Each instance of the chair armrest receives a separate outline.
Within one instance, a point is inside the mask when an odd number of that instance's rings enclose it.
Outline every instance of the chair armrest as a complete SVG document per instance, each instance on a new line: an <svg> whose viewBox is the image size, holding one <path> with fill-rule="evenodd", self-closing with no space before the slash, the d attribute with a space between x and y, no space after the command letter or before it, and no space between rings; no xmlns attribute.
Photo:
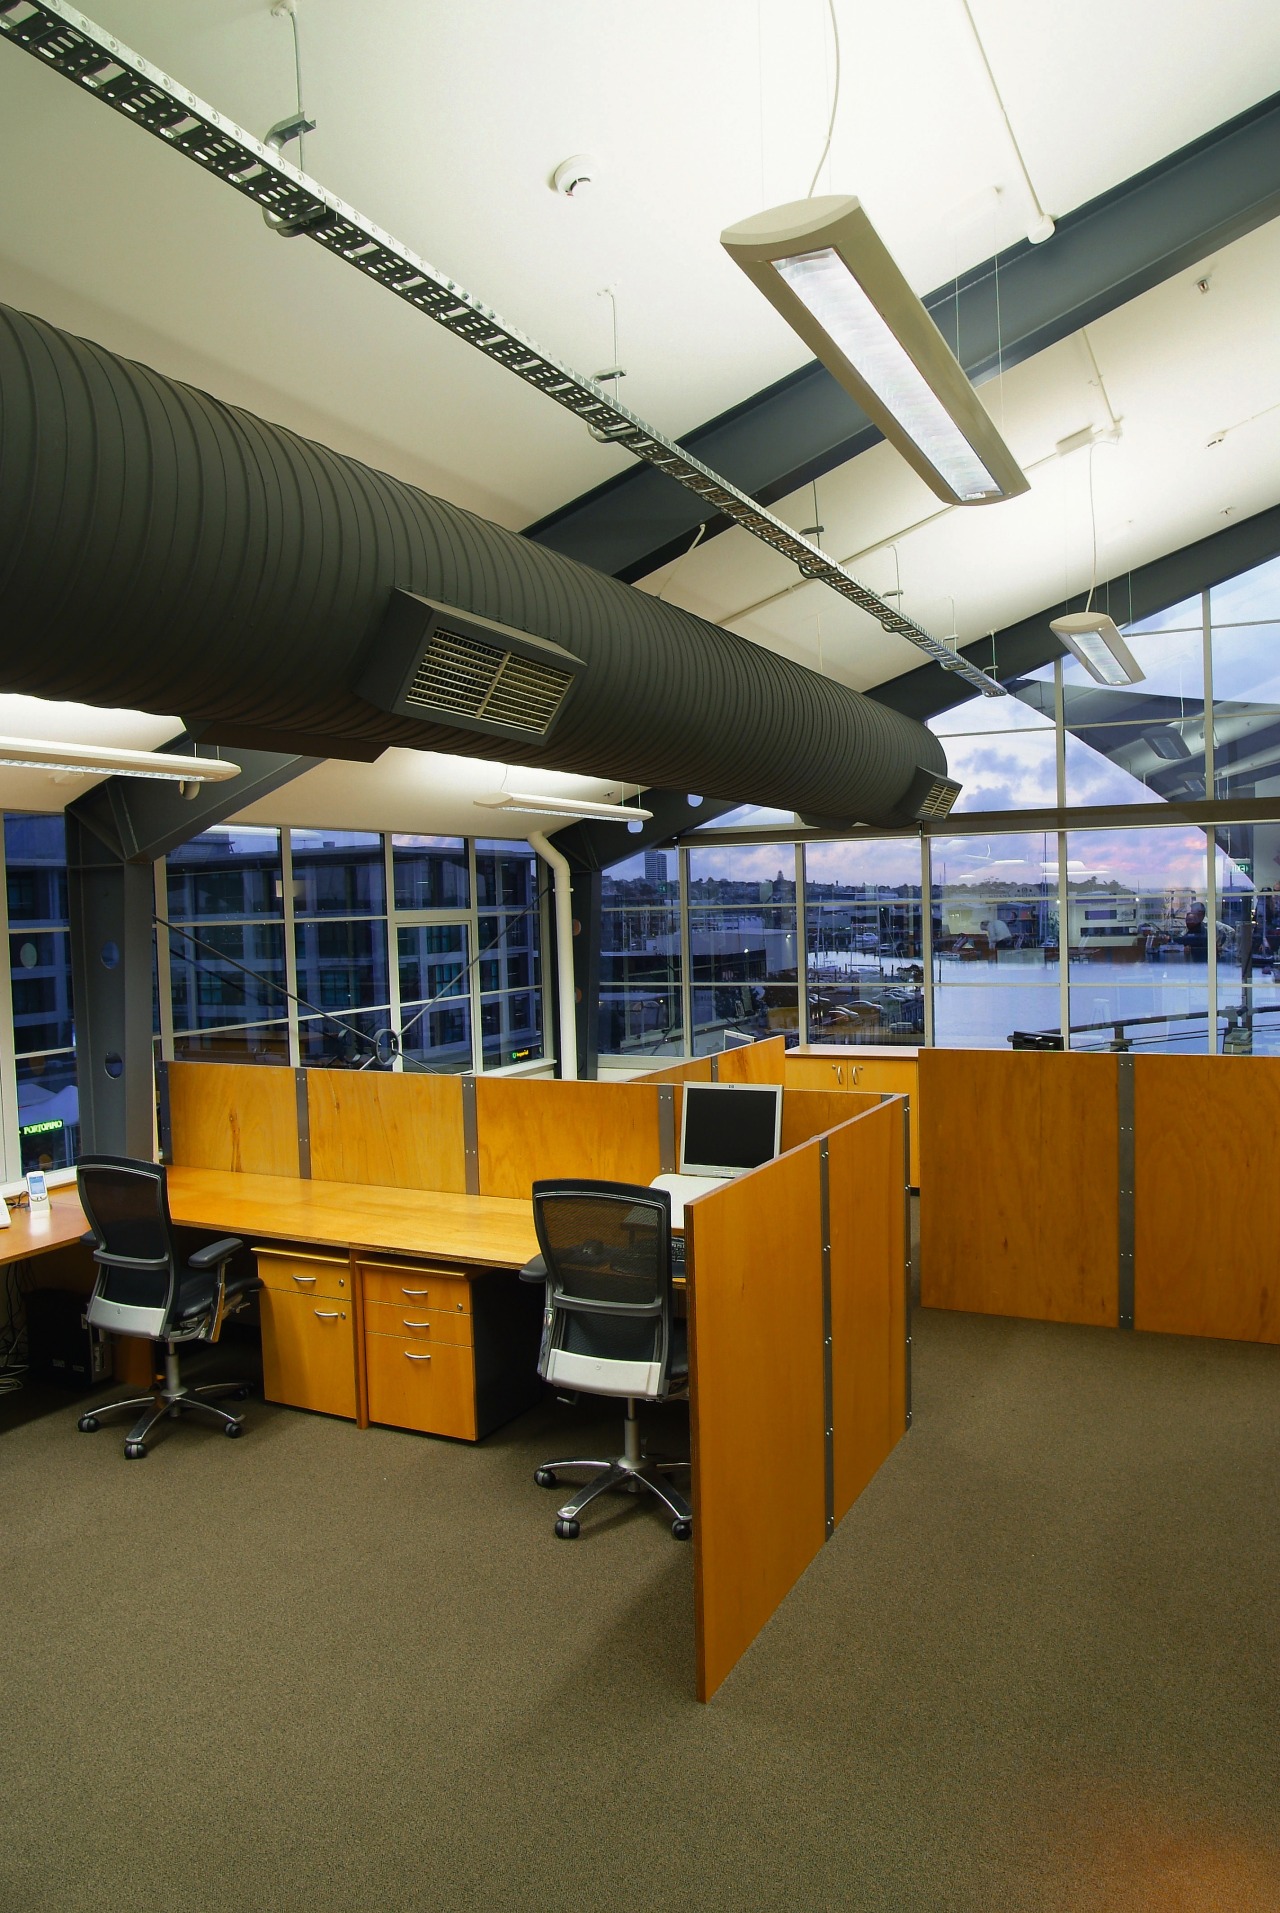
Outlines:
<svg viewBox="0 0 1280 1913"><path fill-rule="evenodd" d="M228 1260L245 1246L242 1239L230 1237L220 1239L204 1247L188 1258L188 1267L194 1270L202 1271L216 1267Z"/></svg>
<svg viewBox="0 0 1280 1913"><path fill-rule="evenodd" d="M542 1256L537 1255L519 1271L519 1280L530 1283L545 1284L547 1277L547 1272L545 1262Z"/></svg>

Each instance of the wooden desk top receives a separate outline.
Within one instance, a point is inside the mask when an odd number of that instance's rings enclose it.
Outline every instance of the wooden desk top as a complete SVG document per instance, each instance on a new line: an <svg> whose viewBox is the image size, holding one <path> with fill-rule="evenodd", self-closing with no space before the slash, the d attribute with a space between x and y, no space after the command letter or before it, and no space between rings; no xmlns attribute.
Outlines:
<svg viewBox="0 0 1280 1913"><path fill-rule="evenodd" d="M39 1205L33 1210L25 1206L11 1211L11 1227L0 1231L0 1265L22 1260L78 1242L88 1226L79 1202L75 1186L70 1184L51 1191L48 1206Z"/></svg>
<svg viewBox="0 0 1280 1913"><path fill-rule="evenodd" d="M170 1209L174 1222L242 1236L248 1241L277 1240L320 1243L457 1260L479 1266L518 1268L538 1253L530 1201L514 1198L484 1197L221 1171L172 1167L168 1175Z"/></svg>

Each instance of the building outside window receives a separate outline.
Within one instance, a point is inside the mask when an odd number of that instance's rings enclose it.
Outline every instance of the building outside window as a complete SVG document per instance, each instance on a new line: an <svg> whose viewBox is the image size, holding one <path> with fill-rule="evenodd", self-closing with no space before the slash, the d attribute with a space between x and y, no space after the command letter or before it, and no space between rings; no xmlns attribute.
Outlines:
<svg viewBox="0 0 1280 1913"><path fill-rule="evenodd" d="M788 1034L796 1041L800 1027L800 937L794 848L770 842L761 846L733 845L689 849L687 885L692 1016L692 1054L721 1049L725 1030L757 1035Z"/></svg>
<svg viewBox="0 0 1280 1913"><path fill-rule="evenodd" d="M74 1162L78 1152L79 1118L67 901L65 830L63 815L6 814L4 824L18 1156L17 1172L60 1169Z"/></svg>
<svg viewBox="0 0 1280 1913"><path fill-rule="evenodd" d="M640 1056L680 1056L684 1049L683 966L680 909L679 855L675 850L638 852L614 864L602 875L602 934L598 1012L598 1041L601 1054Z"/></svg>

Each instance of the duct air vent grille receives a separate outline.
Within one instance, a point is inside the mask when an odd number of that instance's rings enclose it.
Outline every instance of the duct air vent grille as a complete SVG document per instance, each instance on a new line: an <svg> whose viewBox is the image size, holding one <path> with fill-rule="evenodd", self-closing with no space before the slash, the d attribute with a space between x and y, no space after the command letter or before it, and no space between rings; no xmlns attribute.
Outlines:
<svg viewBox="0 0 1280 1913"><path fill-rule="evenodd" d="M902 809L912 821L928 822L944 818L950 813L962 788L959 782L923 767L918 767L902 801Z"/></svg>
<svg viewBox="0 0 1280 1913"><path fill-rule="evenodd" d="M359 690L370 701L403 715L498 734L544 739L553 728L581 670L581 660L554 643L398 590L384 620L378 648Z"/></svg>
<svg viewBox="0 0 1280 1913"><path fill-rule="evenodd" d="M406 691L405 700L408 705L487 720L543 737L553 722L573 681L572 674L510 652L504 652L453 631L437 627Z"/></svg>

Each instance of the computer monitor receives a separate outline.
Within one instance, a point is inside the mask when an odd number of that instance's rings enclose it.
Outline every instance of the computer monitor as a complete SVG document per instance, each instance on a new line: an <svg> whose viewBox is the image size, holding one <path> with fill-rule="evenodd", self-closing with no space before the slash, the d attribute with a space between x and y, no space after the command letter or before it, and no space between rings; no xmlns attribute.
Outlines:
<svg viewBox="0 0 1280 1913"><path fill-rule="evenodd" d="M727 1051L732 1049L753 1046L756 1039L753 1035L726 1028L722 1033L722 1051Z"/></svg>
<svg viewBox="0 0 1280 1913"><path fill-rule="evenodd" d="M684 1084L679 1173L698 1176L732 1176L773 1159L779 1153L782 1095L780 1085Z"/></svg>

